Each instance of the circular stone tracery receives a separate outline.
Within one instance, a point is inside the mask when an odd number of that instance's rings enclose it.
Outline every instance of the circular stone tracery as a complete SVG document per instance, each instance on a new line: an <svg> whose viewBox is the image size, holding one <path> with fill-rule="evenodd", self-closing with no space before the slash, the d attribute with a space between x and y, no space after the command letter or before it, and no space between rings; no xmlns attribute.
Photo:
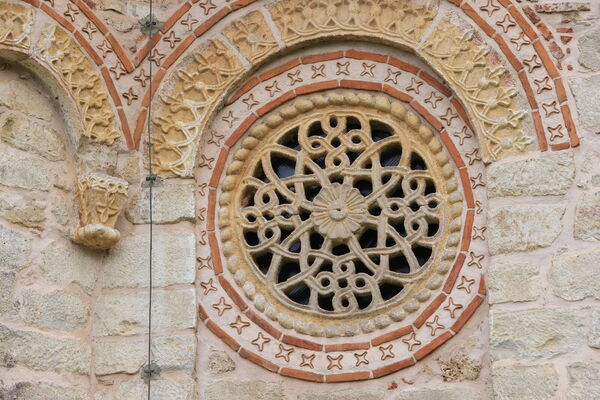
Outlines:
<svg viewBox="0 0 600 400"><path fill-rule="evenodd" d="M249 159L247 169L253 173L241 180L237 208L240 219L240 241L254 270L263 278L267 288L283 302L306 311L328 314L343 315L379 308L395 298L423 267L428 267L438 237L441 208L434 178L420 154L388 124L364 113L336 110L324 113L319 111L290 126L262 148L256 156Z"/></svg>
<svg viewBox="0 0 600 400"><path fill-rule="evenodd" d="M455 258L458 238L460 212L452 211L451 203L462 202L447 158L433 134L399 104L362 95L332 93L327 96L316 96L309 101L301 101L265 118L266 123L253 129L235 154L222 188L220 226L229 268L235 274L234 278L258 309L287 328L315 336L349 336L387 326L419 308L418 303L428 299L431 291L439 287L451 261Z"/></svg>

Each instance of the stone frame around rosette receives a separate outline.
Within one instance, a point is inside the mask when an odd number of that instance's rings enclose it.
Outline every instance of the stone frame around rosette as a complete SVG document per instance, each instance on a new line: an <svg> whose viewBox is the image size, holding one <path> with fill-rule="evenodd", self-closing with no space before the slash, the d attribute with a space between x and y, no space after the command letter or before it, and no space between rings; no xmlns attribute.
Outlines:
<svg viewBox="0 0 600 400"><path fill-rule="evenodd" d="M419 309L418 299L430 298L432 291L439 289L456 256L460 238L462 204L463 200L448 157L442 151L442 144L429 128L421 124L421 120L396 101L391 102L384 96L376 96L363 92L333 92L321 93L284 104L280 110L266 114L264 122L257 125L244 135L239 145L233 147L222 183L219 198L219 224L223 251L227 266L239 288L258 311L269 313L269 318L283 327L301 334L318 337L351 337L363 333L367 334L387 327L396 322L404 320L407 315ZM333 316L324 316L323 320L334 319L334 323L318 322L319 318L296 307L286 308L280 305L281 299L276 300L249 264L249 260L237 238L240 234L235 221L238 196L234 191L241 183L244 173L244 162L253 158L255 153L272 136L277 136L291 124L297 123L298 118L311 113L325 113L333 110L343 110L349 112L359 110L367 115L395 124L394 130L403 132L402 139L410 144L426 161L445 200L439 205L443 208L443 233L438 243L445 250L437 251L428 271L422 271L417 285L407 285L397 300L387 304L380 310L366 313L358 312L347 318L337 318Z"/></svg>
<svg viewBox="0 0 600 400"><path fill-rule="evenodd" d="M480 208L486 197L482 162L477 141L464 111L449 89L422 65L411 64L413 58L401 61L397 58L380 52L343 50L329 53L308 52L296 62L281 60L280 65L257 74L261 79L252 78L215 113L212 126L204 138L196 172L198 187L198 207L201 213L197 226L199 271L198 280L200 317L209 329L242 357L279 374L317 382L335 382L378 378L416 363L458 333L484 300L485 286L482 270L484 266L485 238L481 233L485 226L485 215ZM418 311L401 323L396 323L371 335L362 333L353 338L337 337L316 337L283 328L266 313L262 313L247 301L243 289L239 288L227 266L220 243L217 209L220 199L218 193L227 159L257 119L307 96L317 96L324 91L343 92L343 88L361 92L391 102L398 101L413 108L407 113L432 129L443 144L443 153L449 157L464 197L463 226L460 236L460 252L454 261L443 285L434 293L419 300ZM309 79L297 71L322 64L327 76ZM375 71L387 71L386 83L381 84L381 76L361 73L374 65ZM347 66L349 74L335 75L344 71ZM369 364L358 360L364 356ZM277 89L273 97L267 94Z"/></svg>

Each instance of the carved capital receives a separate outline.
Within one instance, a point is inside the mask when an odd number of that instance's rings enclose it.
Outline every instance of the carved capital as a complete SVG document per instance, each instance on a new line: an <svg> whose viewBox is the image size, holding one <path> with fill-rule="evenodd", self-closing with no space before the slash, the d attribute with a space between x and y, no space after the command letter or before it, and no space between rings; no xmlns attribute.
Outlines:
<svg viewBox="0 0 600 400"><path fill-rule="evenodd" d="M106 175L96 174L88 174L79 178L77 186L77 198L79 206L80 221L81 225L75 232L74 241L91 248L100 249L106 249L115 245L120 237L119 231L114 228L117 219L127 199L128 182L120 179Z"/></svg>

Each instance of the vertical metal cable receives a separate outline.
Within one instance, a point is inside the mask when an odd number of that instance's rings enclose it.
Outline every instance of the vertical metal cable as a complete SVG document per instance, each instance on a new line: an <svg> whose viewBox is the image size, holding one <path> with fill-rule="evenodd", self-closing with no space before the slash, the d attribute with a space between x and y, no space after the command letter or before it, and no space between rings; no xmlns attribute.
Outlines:
<svg viewBox="0 0 600 400"><path fill-rule="evenodd" d="M148 21L149 25L148 36L150 47L148 52L149 76L149 90L150 100L148 106L147 122L148 148L148 176L145 178L149 185L149 288L148 311L148 342L147 367L149 371L147 382L148 389L147 396L148 400L151 400L151 383L153 375L153 369L151 357L152 331L152 293L153 289L152 272L153 250L153 187L156 178L152 172L152 137L151 132L152 98L153 90L152 86L153 80L152 62L151 58L153 47L153 34L156 23L153 16L153 0L150 0L149 11L149 17Z"/></svg>

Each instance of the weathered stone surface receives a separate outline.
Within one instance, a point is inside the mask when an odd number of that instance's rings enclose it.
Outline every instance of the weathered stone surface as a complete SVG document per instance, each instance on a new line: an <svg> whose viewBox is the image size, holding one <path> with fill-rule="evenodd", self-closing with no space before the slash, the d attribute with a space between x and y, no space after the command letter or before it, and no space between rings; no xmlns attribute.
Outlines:
<svg viewBox="0 0 600 400"><path fill-rule="evenodd" d="M569 81L570 86L575 98L579 117L579 121L582 126L593 130L596 132L600 132L600 113L598 113L598 109L600 109L600 97L596 95L600 90L600 74L586 78L576 78Z"/></svg>
<svg viewBox="0 0 600 400"><path fill-rule="evenodd" d="M548 357L573 351L582 344L584 334L581 321L567 309L549 308L534 309L504 312L492 311L490 319L490 341L491 355L494 360L510 358L533 358Z"/></svg>
<svg viewBox="0 0 600 400"><path fill-rule="evenodd" d="M65 160L65 147L62 139L56 131L38 122L32 121L16 113L7 113L4 118L0 117L0 139L18 149L34 153L53 161Z"/></svg>
<svg viewBox="0 0 600 400"><path fill-rule="evenodd" d="M125 341L97 342L95 345L95 370L97 375L104 375L116 373L135 373L143 366L147 359L147 346L145 342L140 339L135 341Z"/></svg>
<svg viewBox="0 0 600 400"><path fill-rule="evenodd" d="M551 364L543 365L526 366L522 365L513 365L493 368L492 377L492 382L494 395L494 399L499 400L541 400L554 398L556 392L558 387L558 375L554 368Z"/></svg>
<svg viewBox="0 0 600 400"><path fill-rule="evenodd" d="M172 182L166 181L153 188L153 222L158 224L173 223L185 220L195 220L195 186L193 181L188 180L180 182ZM128 220L135 224L144 224L149 223L149 188L143 188L133 196L127 209L125 210L125 214Z"/></svg>
<svg viewBox="0 0 600 400"><path fill-rule="evenodd" d="M54 176L50 167L44 162L36 158L24 157L19 157L4 152L0 152L0 184L20 188L47 191L51 188L54 180Z"/></svg>
<svg viewBox="0 0 600 400"><path fill-rule="evenodd" d="M589 251L574 253L570 253L560 256L554 258L549 273L549 279L554 294L566 300L573 301L581 300L588 297L593 297L600 300L600 247Z"/></svg>
<svg viewBox="0 0 600 400"><path fill-rule="evenodd" d="M529 196L558 195L565 194L574 181L575 170L572 153L566 152L558 152L551 154L541 153L526 159L512 160L503 160L492 164L487 171L487 183L491 197L506 196Z"/></svg>
<svg viewBox="0 0 600 400"><path fill-rule="evenodd" d="M90 295L95 282L98 265L98 254L92 251L65 240L66 241L56 241L48 245L43 252L43 259L42 268L46 275L58 283L65 286L71 283L75 283L79 285Z"/></svg>
<svg viewBox="0 0 600 400"><path fill-rule="evenodd" d="M152 400L196 400L197 398L195 383L190 377L177 380L156 379L152 381L151 388L151 396ZM146 398L148 389L146 385L137 376L134 380L120 384L116 391L115 400L124 400L141 399ZM228 398L220 398L223 400Z"/></svg>
<svg viewBox="0 0 600 400"><path fill-rule="evenodd" d="M14 288L16 277L15 273L11 272L6 272L0 271L0 316L10 316L16 314L18 310L13 296Z"/></svg>
<svg viewBox="0 0 600 400"><path fill-rule="evenodd" d="M80 386L60 386L43 382L19 382L14 384L8 385L3 388L0 387L0 398L7 400L88 400L87 388ZM3 393L6 397L1 397Z"/></svg>
<svg viewBox="0 0 600 400"><path fill-rule="evenodd" d="M572 363L567 368L569 378L568 400L596 400L600 398L600 362L589 361Z"/></svg>
<svg viewBox="0 0 600 400"><path fill-rule="evenodd" d="M539 265L529 262L493 262L490 266L487 279L489 297L488 298L490 304L510 302L521 302L536 300L540 294L541 287L540 286Z"/></svg>
<svg viewBox="0 0 600 400"><path fill-rule="evenodd" d="M82 143L78 151L78 168L80 175L92 172L97 173L102 173L113 176L116 170L118 155L117 146L106 146L101 144L89 142L87 139L82 139Z"/></svg>
<svg viewBox="0 0 600 400"><path fill-rule="evenodd" d="M89 308L82 296L76 293L59 290L46 293L41 293L29 290L23 294L21 313L24 320L29 324L42 328L58 330L71 330L83 328L87 322L89 315Z"/></svg>
<svg viewBox="0 0 600 400"><path fill-rule="evenodd" d="M229 356L226 352L222 351L211 351L208 358L208 368L211 374L217 375L233 371L236 367L235 363Z"/></svg>
<svg viewBox="0 0 600 400"><path fill-rule="evenodd" d="M527 251L542 247L549 247L562 231L562 223L565 207L560 205L510 205L490 209L488 222L489 242L489 250L492 255L521 251Z"/></svg>
<svg viewBox="0 0 600 400"><path fill-rule="evenodd" d="M588 343L590 347L596 348L600 349L600 308L595 308L592 312L590 327L588 337Z"/></svg>
<svg viewBox="0 0 600 400"><path fill-rule="evenodd" d="M46 120L50 120L53 115L53 111L50 100L44 96L35 89L25 80L19 80L13 79L11 80L4 80L0 81L0 105L3 105L13 110L18 111L31 116Z"/></svg>
<svg viewBox="0 0 600 400"><path fill-rule="evenodd" d="M596 166L600 165L600 151L593 149L588 149L581 158L579 162L579 167L577 173L576 182L577 186L583 189L600 188L600 169Z"/></svg>
<svg viewBox="0 0 600 400"><path fill-rule="evenodd" d="M590 241L600 240L600 191L596 191L596 192L584 194L578 201L575 211L574 232L575 239Z"/></svg>
<svg viewBox="0 0 600 400"><path fill-rule="evenodd" d="M147 326L148 298L146 292L136 294L110 294L99 297L95 309L96 319L94 328L95 336L141 334L146 332ZM183 290L157 291L153 292L153 329L157 331L164 329L172 330L194 328L196 319L195 304L195 292L192 288Z"/></svg>
<svg viewBox="0 0 600 400"><path fill-rule="evenodd" d="M45 204L35 200L30 200L21 205L22 204L10 204L5 208L0 205L0 214L8 221L15 224L19 224L29 228L42 229L43 225L46 220L45 211Z"/></svg>
<svg viewBox="0 0 600 400"><path fill-rule="evenodd" d="M189 374L193 373L196 354L196 339L194 335L171 335L163 337L155 337L152 344L153 348L152 351L153 357L157 364L161 366L161 371L166 372L174 372L181 371Z"/></svg>
<svg viewBox="0 0 600 400"><path fill-rule="evenodd" d="M442 373L442 378L447 382L470 380L472 381L478 379L481 369L481 363L471 358L464 354L458 354L446 360L440 360L439 362Z"/></svg>
<svg viewBox="0 0 600 400"><path fill-rule="evenodd" d="M311 393L302 393L298 396L298 400L383 400L384 398L385 392L378 390L365 390L343 389L336 391L326 391Z"/></svg>
<svg viewBox="0 0 600 400"><path fill-rule="evenodd" d="M64 371L85 374L89 372L91 356L90 346L80 341L63 338L52 337L38 333L11 329L0 324L0 366L21 365L35 370Z"/></svg>
<svg viewBox="0 0 600 400"><path fill-rule="evenodd" d="M423 399L432 400L466 400L464 399L476 400L481 399L483 395L467 390L469 389L448 388L446 389L412 389L403 391L393 398L396 400L425 400Z"/></svg>
<svg viewBox="0 0 600 400"><path fill-rule="evenodd" d="M166 286L174 284L195 282L195 236L191 233L155 234L153 242L153 285L158 286ZM134 236L123 237L120 241L104 260L103 265L104 276L103 281L105 288L148 286L148 263L149 241L147 235Z"/></svg>
<svg viewBox="0 0 600 400"><path fill-rule="evenodd" d="M26 266L30 260L32 248L31 245L31 239L17 232L11 230L0 225L0 267L4 266L13 269L20 269Z"/></svg>
<svg viewBox="0 0 600 400"><path fill-rule="evenodd" d="M269 383L262 381L221 380L219 381L212 381L208 383L204 395L204 400L220 400L225 399L248 400L286 400L281 383Z"/></svg>
<svg viewBox="0 0 600 400"><path fill-rule="evenodd" d="M579 63L593 71L600 71L600 29L595 29L588 32L579 39L578 47L580 52Z"/></svg>

